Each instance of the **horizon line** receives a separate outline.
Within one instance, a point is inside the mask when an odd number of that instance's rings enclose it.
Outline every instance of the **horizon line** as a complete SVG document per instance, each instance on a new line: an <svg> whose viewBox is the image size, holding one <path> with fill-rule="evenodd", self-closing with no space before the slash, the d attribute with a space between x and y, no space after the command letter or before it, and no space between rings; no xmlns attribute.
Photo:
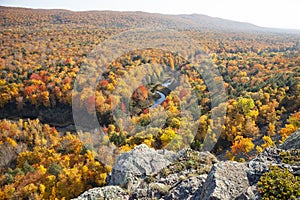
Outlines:
<svg viewBox="0 0 300 200"><path fill-rule="evenodd" d="M236 22L248 24L259 27L260 28L272 29L283 30L299 32L300 28L288 28L278 27L264 26L258 25L252 22L244 21L237 21L237 20L220 17L199 13L182 13L178 14L172 13L164 13L147 11L137 10L102 10L94 9L96 10L90 9L86 9L82 10L66 8L50 7L36 7L32 6L32 7L27 6L9 5L0 5L0 7L11 8L29 9L36 10L62 10L72 12L111 12L136 13L140 12L141 13L153 14L157 14L169 16L173 16L190 15L200 15L209 17L217 19L228 20L234 22Z"/></svg>

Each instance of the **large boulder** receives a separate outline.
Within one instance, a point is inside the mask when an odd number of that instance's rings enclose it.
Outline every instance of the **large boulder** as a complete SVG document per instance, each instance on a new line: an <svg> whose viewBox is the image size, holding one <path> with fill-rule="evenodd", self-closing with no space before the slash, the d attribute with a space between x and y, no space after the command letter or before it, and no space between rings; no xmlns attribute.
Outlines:
<svg viewBox="0 0 300 200"><path fill-rule="evenodd" d="M231 161L227 161L225 162L220 162L214 165L205 182L203 186L201 195L198 199L207 200L230 200L236 198L240 194L246 190L250 186L247 177L247 171L248 169L244 163L233 162Z"/></svg>
<svg viewBox="0 0 300 200"><path fill-rule="evenodd" d="M111 179L110 177L109 185L118 185L122 187L127 189L132 190L136 189L140 184L142 180L149 176L153 175L157 173L162 169L171 163L176 159L176 153L171 151L163 150L155 150L151 148L144 144L143 144L136 147L129 152L121 154L116 160L112 170Z"/></svg>
<svg viewBox="0 0 300 200"><path fill-rule="evenodd" d="M107 186L99 188L94 188L87 191L82 194L78 197L73 199L74 200L94 200L98 199L105 200L127 200L129 199L129 195L121 188L118 186Z"/></svg>

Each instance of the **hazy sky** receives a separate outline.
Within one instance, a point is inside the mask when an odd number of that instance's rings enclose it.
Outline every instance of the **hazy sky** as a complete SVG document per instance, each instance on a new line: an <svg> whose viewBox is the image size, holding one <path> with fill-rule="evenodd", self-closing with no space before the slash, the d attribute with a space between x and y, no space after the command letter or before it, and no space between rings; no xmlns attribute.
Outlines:
<svg viewBox="0 0 300 200"><path fill-rule="evenodd" d="M249 22L261 26L269 27L286 28L300 29L300 0L221 0L152 0L75 0L0 0L0 5L5 6L13 6L37 8L60 8L78 11L79 10L105 10L128 11L142 11L158 13L173 14L190 14L194 13L201 14L244 22Z"/></svg>

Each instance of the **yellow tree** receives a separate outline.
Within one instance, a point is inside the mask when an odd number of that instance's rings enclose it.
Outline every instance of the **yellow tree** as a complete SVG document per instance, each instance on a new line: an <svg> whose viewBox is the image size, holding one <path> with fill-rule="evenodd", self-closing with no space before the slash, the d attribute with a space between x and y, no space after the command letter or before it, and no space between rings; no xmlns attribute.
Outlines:
<svg viewBox="0 0 300 200"><path fill-rule="evenodd" d="M239 161L244 161L246 157L247 160L249 157L248 153L254 149L254 145L252 141L252 138L245 138L242 136L236 136L235 140L234 138L233 144L231 147L231 152L227 151L226 155L229 159Z"/></svg>

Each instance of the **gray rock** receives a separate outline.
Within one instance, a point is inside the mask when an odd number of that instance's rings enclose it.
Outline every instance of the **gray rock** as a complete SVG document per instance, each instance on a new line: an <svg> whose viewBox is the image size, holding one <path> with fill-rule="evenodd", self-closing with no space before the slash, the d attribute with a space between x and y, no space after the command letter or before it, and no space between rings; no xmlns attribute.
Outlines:
<svg viewBox="0 0 300 200"><path fill-rule="evenodd" d="M247 173L248 173L248 178L251 186L257 183L262 174L268 171L271 165L275 165L280 167L282 168L286 168L292 173L296 173L299 169L300 171L300 167L297 163L293 164L288 164L283 162L281 157L280 154L285 152L286 151L281 149L275 148L267 148L266 150L258 155L253 159L249 161L247 165L249 169Z"/></svg>
<svg viewBox="0 0 300 200"><path fill-rule="evenodd" d="M201 193L201 188L207 176L207 174L210 170L213 164L217 162L217 158L208 152L200 152L189 149L185 149L180 151L176 155L176 160L161 170L156 174L152 176L147 177L144 181L142 181L138 188L132 192L130 199L192 199L193 193L194 193L200 190Z"/></svg>
<svg viewBox="0 0 300 200"><path fill-rule="evenodd" d="M289 136L280 147L282 149L288 150L291 149L300 149L300 129L297 129L299 130Z"/></svg>
<svg viewBox="0 0 300 200"><path fill-rule="evenodd" d="M237 200L254 200L261 199L261 197L258 191L257 185L253 185L249 187L248 187L246 191L242 193L236 198L234 199Z"/></svg>
<svg viewBox="0 0 300 200"><path fill-rule="evenodd" d="M255 157L255 158L248 162L248 169L249 167L248 173L248 177L251 185L253 185L257 183L262 174L268 171L270 167L270 165L281 163L281 159L279 155L279 150L275 148L267 148L267 149Z"/></svg>
<svg viewBox="0 0 300 200"><path fill-rule="evenodd" d="M247 177L247 171L248 169L245 164L236 162L228 161L220 162L214 165L205 182L203 186L200 199L205 200L230 200L236 198L240 194L246 190L250 186Z"/></svg>
<svg viewBox="0 0 300 200"><path fill-rule="evenodd" d="M176 159L176 153L171 151L163 150L159 150L157 151L151 148L144 144L143 144L136 147L129 152L121 154L116 160L112 170L112 172L110 180L109 185L118 185L127 189L132 190L137 189L141 182L146 176L150 176L157 173L162 169L171 163Z"/></svg>
<svg viewBox="0 0 300 200"><path fill-rule="evenodd" d="M169 200L178 199L186 199L188 200L193 199L197 200L196 199L194 194L198 191L201 191L203 183L204 183L207 177L207 175L206 174L198 176L189 178L190 179L185 180L174 186L173 187L164 198L164 199Z"/></svg>
<svg viewBox="0 0 300 200"><path fill-rule="evenodd" d="M145 187L136 189L132 195L130 196L130 200L136 199L141 200L159 199L163 197L169 190L170 188L171 187L162 183L154 182L149 184Z"/></svg>
<svg viewBox="0 0 300 200"><path fill-rule="evenodd" d="M129 195L121 188L118 186L106 186L104 187L98 188L94 188L87 191L82 194L78 197L73 199L74 200L127 200L129 199Z"/></svg>

